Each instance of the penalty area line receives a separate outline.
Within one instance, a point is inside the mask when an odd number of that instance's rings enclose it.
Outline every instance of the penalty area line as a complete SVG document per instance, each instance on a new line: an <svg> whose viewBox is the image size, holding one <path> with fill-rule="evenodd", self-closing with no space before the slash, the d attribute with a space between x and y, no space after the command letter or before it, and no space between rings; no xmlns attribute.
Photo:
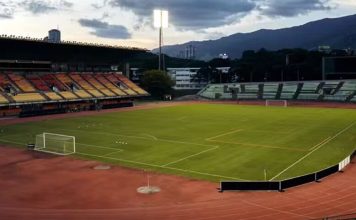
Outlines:
<svg viewBox="0 0 356 220"><path fill-rule="evenodd" d="M203 154L207 152L215 150L219 148L219 146L215 146L215 147L199 152L188 156L177 160L166 164L164 165L162 165L162 167L166 167L173 164L177 163L190 158Z"/></svg>
<svg viewBox="0 0 356 220"><path fill-rule="evenodd" d="M210 141L219 137L225 136L231 134L239 132L243 130L244 129L239 129L232 131L228 132L218 135L204 139L207 141Z"/></svg>
<svg viewBox="0 0 356 220"><path fill-rule="evenodd" d="M268 181L271 181L278 177L285 172L296 165L297 164L309 156L314 152L322 147L329 142L337 137L341 134L348 130L350 128L354 125L356 124L356 121L354 122L343 129L326 141L325 141L321 144L308 153L298 160L283 170L275 176Z"/></svg>
<svg viewBox="0 0 356 220"><path fill-rule="evenodd" d="M76 152L75 154L92 157L94 157L112 160L129 163L134 164L144 165L146 166L160 168L165 169L178 171L188 173L192 173L201 175L206 176L216 177L224 179L236 180L245 181L249 181L244 179L239 178L226 176L208 173L190 170L183 169L171 167L166 166L166 167L159 165L158 165L147 163L122 159L112 157L95 155L91 154L81 153Z"/></svg>

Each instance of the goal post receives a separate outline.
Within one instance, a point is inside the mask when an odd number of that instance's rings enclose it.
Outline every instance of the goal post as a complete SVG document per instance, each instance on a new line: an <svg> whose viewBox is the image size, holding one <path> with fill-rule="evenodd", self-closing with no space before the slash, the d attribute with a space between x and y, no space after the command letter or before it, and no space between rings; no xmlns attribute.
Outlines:
<svg viewBox="0 0 356 220"><path fill-rule="evenodd" d="M45 132L36 136L35 145L35 146L34 150L60 155L67 155L72 154L76 152L76 144L75 137L66 135L50 133Z"/></svg>
<svg viewBox="0 0 356 220"><path fill-rule="evenodd" d="M288 104L287 100L276 100L268 99L266 100L265 101L265 106L280 106L287 107L288 105Z"/></svg>

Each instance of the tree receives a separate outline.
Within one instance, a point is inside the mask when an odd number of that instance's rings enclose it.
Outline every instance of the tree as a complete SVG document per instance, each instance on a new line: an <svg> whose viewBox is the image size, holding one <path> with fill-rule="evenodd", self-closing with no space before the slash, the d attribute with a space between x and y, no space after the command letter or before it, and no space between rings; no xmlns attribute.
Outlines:
<svg viewBox="0 0 356 220"><path fill-rule="evenodd" d="M172 86L174 86L174 82L172 80L165 72L157 70L151 70L144 72L141 83L141 85L144 89L150 93L153 98L159 98L159 99L163 98L163 96L167 94L171 94L172 90Z"/></svg>

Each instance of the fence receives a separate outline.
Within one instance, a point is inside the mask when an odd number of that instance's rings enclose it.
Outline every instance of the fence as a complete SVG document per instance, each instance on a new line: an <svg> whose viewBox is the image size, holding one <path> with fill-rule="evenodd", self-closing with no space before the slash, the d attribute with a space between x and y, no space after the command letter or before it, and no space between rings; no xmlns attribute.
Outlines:
<svg viewBox="0 0 356 220"><path fill-rule="evenodd" d="M321 179L326 177L334 173L341 171L351 162L353 158L356 154L356 150L352 155L349 156L339 163L325 169L312 173L301 176L296 177L289 179L278 181L220 181L220 191L242 191L246 190L251 191L257 190L264 191L262 190L273 191L282 191L286 189L308 183L313 182L317 182Z"/></svg>

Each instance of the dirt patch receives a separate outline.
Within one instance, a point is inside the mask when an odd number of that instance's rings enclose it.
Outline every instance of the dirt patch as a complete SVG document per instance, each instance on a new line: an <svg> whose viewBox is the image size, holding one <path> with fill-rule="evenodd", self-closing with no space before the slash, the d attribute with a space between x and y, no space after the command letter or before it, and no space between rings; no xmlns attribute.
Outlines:
<svg viewBox="0 0 356 220"><path fill-rule="evenodd" d="M312 183L282 192L232 192L217 193L218 184L205 181L190 180L186 178L155 173L150 173L150 182L161 189L160 193L145 195L137 193L137 188L146 184L146 175L144 171L114 166L109 170L92 170L100 162L78 160L68 157L59 157L0 146L0 219L100 219L262 219L307 219L356 212L356 168L355 164L350 165L344 172L333 175L327 178L320 183Z"/></svg>

